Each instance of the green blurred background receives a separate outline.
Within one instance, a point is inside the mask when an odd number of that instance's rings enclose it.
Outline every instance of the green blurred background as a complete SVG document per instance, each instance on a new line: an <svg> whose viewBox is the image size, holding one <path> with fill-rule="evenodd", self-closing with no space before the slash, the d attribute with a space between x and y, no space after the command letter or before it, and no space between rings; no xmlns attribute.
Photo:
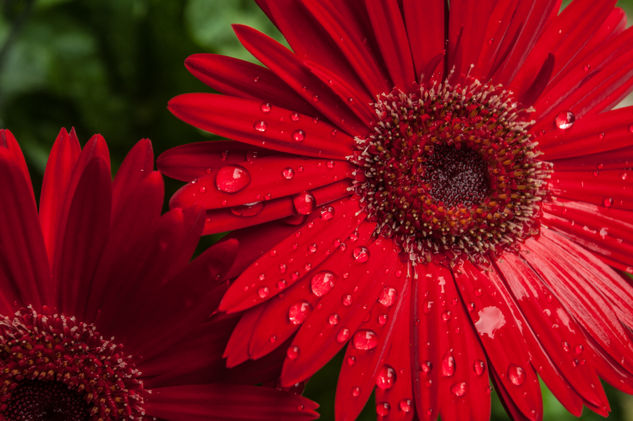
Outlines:
<svg viewBox="0 0 633 421"><path fill-rule="evenodd" d="M197 52L212 52L250 59L233 36L230 24L239 22L253 26L279 39L279 35L251 0L0 0L0 128L10 128L21 143L36 183L41 179L50 148L60 127L75 127L83 144L94 133L104 134L110 147L114 166L118 165L129 148L140 138L151 137L157 154L178 144L200 140L207 136L172 117L166 109L167 100L179 93L206 90L204 86L188 74L183 65L184 57ZM321 404L322 420L333 420L333 401L336 377L342 360L340 356L309 381L306 393ZM633 399L608 387L613 412L609 419L633 421ZM545 420L576 420L544 389ZM493 398L493 420L508 420L498 400ZM374 420L373 400L367 406L360 419ZM622 0L618 3L633 17L633 0ZM582 420L597 420L602 418L585 410ZM177 184L171 183L168 190L173 191Z"/></svg>

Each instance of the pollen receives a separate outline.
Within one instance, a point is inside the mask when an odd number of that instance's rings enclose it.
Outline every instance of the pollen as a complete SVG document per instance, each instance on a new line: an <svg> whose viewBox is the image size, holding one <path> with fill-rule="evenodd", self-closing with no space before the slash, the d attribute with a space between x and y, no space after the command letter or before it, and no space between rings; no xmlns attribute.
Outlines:
<svg viewBox="0 0 633 421"><path fill-rule="evenodd" d="M529 117L532 110L520 108L511 93L499 85L491 85L472 80L464 84L453 85L448 81L416 86L408 93L397 89L379 96L374 106L378 118L369 137L356 137L357 152L349 158L357 167L353 188L370 220L376 223L375 234L395 239L412 262L447 261L463 258L476 260L488 254L498 252L538 233L541 203L547 192L546 185L552 167L549 163L538 159L539 153L529 129L533 124Z"/></svg>

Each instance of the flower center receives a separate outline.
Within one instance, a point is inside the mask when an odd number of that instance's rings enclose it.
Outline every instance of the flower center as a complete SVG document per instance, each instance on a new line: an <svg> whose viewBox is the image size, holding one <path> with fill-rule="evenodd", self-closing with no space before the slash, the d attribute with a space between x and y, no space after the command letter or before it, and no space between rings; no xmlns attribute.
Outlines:
<svg viewBox="0 0 633 421"><path fill-rule="evenodd" d="M409 94L398 90L380 96L374 105L378 118L369 137L356 139L358 150L350 159L357 167L355 189L370 220L377 222L376 234L396 239L412 262L463 258L476 259L490 252L496 252L538 232L538 219L541 201L547 192L545 187L551 164L537 159L536 145L528 131L533 122L528 120L529 110L520 109L510 93L501 87L481 83L476 80L464 85L452 85L448 82L434 83L430 86L416 86Z"/></svg>
<svg viewBox="0 0 633 421"><path fill-rule="evenodd" d="M138 371L135 366L130 355L124 353L122 346L102 337L93 325L79 322L73 317L57 314L39 313L30 307L18 310L12 317L0 316L0 418L10 421L35 420L142 419L145 390Z"/></svg>

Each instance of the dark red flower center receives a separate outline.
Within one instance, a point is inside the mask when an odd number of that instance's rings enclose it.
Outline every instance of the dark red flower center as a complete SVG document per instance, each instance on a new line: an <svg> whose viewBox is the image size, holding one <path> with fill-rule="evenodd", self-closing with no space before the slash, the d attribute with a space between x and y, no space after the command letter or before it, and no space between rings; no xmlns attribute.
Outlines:
<svg viewBox="0 0 633 421"><path fill-rule="evenodd" d="M102 337L93 325L79 322L73 317L57 314L38 313L31 307L17 311L14 315L0 317L0 418L10 420L77 420L98 419L103 420L128 419L142 419L145 390L131 356L123 352L122 346Z"/></svg>
<svg viewBox="0 0 633 421"><path fill-rule="evenodd" d="M379 117L370 136L357 139L358 151L351 159L359 168L356 175L355 190L370 218L377 223L376 233L396 239L413 262L443 259L452 260L459 257L477 258L489 252L495 252L537 232L540 203L546 192L545 183L550 171L550 165L537 159L536 145L528 131L532 123L529 119L529 110L520 109L510 93L499 87L473 81L466 85L452 85L448 82L436 83L429 86L418 86L408 93L397 90L380 96L374 106Z"/></svg>

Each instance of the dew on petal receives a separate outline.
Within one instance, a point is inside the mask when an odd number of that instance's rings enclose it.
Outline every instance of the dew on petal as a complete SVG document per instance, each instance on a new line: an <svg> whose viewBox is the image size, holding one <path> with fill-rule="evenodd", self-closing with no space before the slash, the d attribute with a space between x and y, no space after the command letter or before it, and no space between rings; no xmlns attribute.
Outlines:
<svg viewBox="0 0 633 421"><path fill-rule="evenodd" d="M628 128L629 132L632 133L633 133L633 123L629 125Z"/></svg>
<svg viewBox="0 0 633 421"><path fill-rule="evenodd" d="M306 136L304 131L300 129L295 131L294 131L292 135L292 139L296 142L302 142L304 141Z"/></svg>
<svg viewBox="0 0 633 421"><path fill-rule="evenodd" d="M249 172L241 166L230 165L221 168L216 175L215 183L218 190L227 193L235 193L244 189L250 182L251 178Z"/></svg>
<svg viewBox="0 0 633 421"><path fill-rule="evenodd" d="M312 277L310 286L313 294L318 297L321 297L328 293L335 285L336 277L333 272L326 271L322 271L317 273Z"/></svg>
<svg viewBox="0 0 633 421"><path fill-rule="evenodd" d="M303 192L293 197L293 205L297 213L301 215L308 215L314 210L315 206L315 198L311 193L307 192Z"/></svg>
<svg viewBox="0 0 633 421"><path fill-rule="evenodd" d="M332 326L334 326L338 324L340 320L340 316L338 314L334 313L328 317L328 323Z"/></svg>
<svg viewBox="0 0 633 421"><path fill-rule="evenodd" d="M292 113L290 118L291 118L292 121L298 121L300 119L300 115L297 113Z"/></svg>
<svg viewBox="0 0 633 421"><path fill-rule="evenodd" d="M485 367L485 362L480 360L476 360L474 363L473 368L474 371L477 376L482 376L485 371L486 365Z"/></svg>
<svg viewBox="0 0 633 421"><path fill-rule="evenodd" d="M555 120L555 126L559 129L566 130L572 127L575 121L575 115L570 111L565 111L556 115Z"/></svg>
<svg viewBox="0 0 633 421"><path fill-rule="evenodd" d="M388 315L386 314L380 314L377 319L379 325L384 326L388 320Z"/></svg>
<svg viewBox="0 0 633 421"><path fill-rule="evenodd" d="M346 342L349 338L351 333L350 329L346 328L344 328L340 330L337 335L337 342L341 343Z"/></svg>
<svg viewBox="0 0 633 421"><path fill-rule="evenodd" d="M268 113L270 112L272 108L270 103L262 103L260 107L260 110L264 113Z"/></svg>
<svg viewBox="0 0 633 421"><path fill-rule="evenodd" d="M359 396L361 391L360 388L361 387L355 386L352 390L352 395L353 397L357 397Z"/></svg>
<svg viewBox="0 0 633 421"><path fill-rule="evenodd" d="M467 390L467 383L465 382L458 382L460 383L456 383L451 386L451 392L457 397L462 397L466 394Z"/></svg>
<svg viewBox="0 0 633 421"><path fill-rule="evenodd" d="M402 399L399 403L399 408L402 412L407 413L411 412L413 404L411 399Z"/></svg>
<svg viewBox="0 0 633 421"><path fill-rule="evenodd" d="M264 286L258 289L258 296L262 299L264 299L268 297L270 292L268 287Z"/></svg>
<svg viewBox="0 0 633 421"><path fill-rule="evenodd" d="M288 320L294 325L299 325L303 323L311 311L312 309L311 305L307 301L303 301L294 304L289 308L288 315Z"/></svg>
<svg viewBox="0 0 633 421"><path fill-rule="evenodd" d="M510 365L507 372L507 376L514 385L519 386L523 384L525 380L525 371L522 367L515 365Z"/></svg>
<svg viewBox="0 0 633 421"><path fill-rule="evenodd" d="M455 361L454 357L450 354L447 354L442 361L441 371L443 376L449 377L454 375L455 371Z"/></svg>
<svg viewBox="0 0 633 421"><path fill-rule="evenodd" d="M320 212L321 219L325 221L331 220L334 216L334 212L335 212L334 208L332 206L328 206L323 208L322 208Z"/></svg>
<svg viewBox="0 0 633 421"><path fill-rule="evenodd" d="M371 350L377 347L378 343L378 339L377 335L374 331L370 330L360 330L355 333L352 342L355 349L366 351Z"/></svg>
<svg viewBox="0 0 633 421"><path fill-rule="evenodd" d="M346 362L348 366L354 366L356 363L356 357L352 355L346 358Z"/></svg>
<svg viewBox="0 0 633 421"><path fill-rule="evenodd" d="M245 217L251 217L256 216L263 210L264 206L264 202L254 202L230 208L232 214L236 216Z"/></svg>
<svg viewBox="0 0 633 421"><path fill-rule="evenodd" d="M346 294L342 297L341 301L342 305L346 307L349 307L352 303L352 298L351 294Z"/></svg>
<svg viewBox="0 0 633 421"><path fill-rule="evenodd" d="M353 249L352 254L354 260L358 263L366 263L369 259L369 252L367 248L363 246L361 246Z"/></svg>
<svg viewBox="0 0 633 421"><path fill-rule="evenodd" d="M390 404L387 402L381 402L383 403L378 403L376 406L376 412L378 416L385 417L389 415L390 409Z"/></svg>
<svg viewBox="0 0 633 421"><path fill-rule="evenodd" d="M397 296L397 291L395 288L385 287L382 292L378 300L379 303L386 307L389 307L393 305Z"/></svg>
<svg viewBox="0 0 633 421"><path fill-rule="evenodd" d="M267 128L267 124L264 121L260 120L258 121L256 121L253 126L254 130L258 131L258 132L262 133L266 132Z"/></svg>
<svg viewBox="0 0 633 421"><path fill-rule="evenodd" d="M288 359L292 360L296 360L298 358L299 354L299 347L295 345L290 347L289 347L286 354Z"/></svg>
<svg viewBox="0 0 633 421"><path fill-rule="evenodd" d="M282 171L282 175L284 179L289 180L293 179L295 173L293 169L289 167L288 167L283 170Z"/></svg>
<svg viewBox="0 0 633 421"><path fill-rule="evenodd" d="M604 199L603 202L604 207L605 207L609 208L613 206L614 200L612 197L608 197Z"/></svg>
<svg viewBox="0 0 633 421"><path fill-rule="evenodd" d="M392 388L396 380L396 371L391 367L387 365L384 365L379 372L376 379L376 385L379 389L384 390L388 390Z"/></svg>

